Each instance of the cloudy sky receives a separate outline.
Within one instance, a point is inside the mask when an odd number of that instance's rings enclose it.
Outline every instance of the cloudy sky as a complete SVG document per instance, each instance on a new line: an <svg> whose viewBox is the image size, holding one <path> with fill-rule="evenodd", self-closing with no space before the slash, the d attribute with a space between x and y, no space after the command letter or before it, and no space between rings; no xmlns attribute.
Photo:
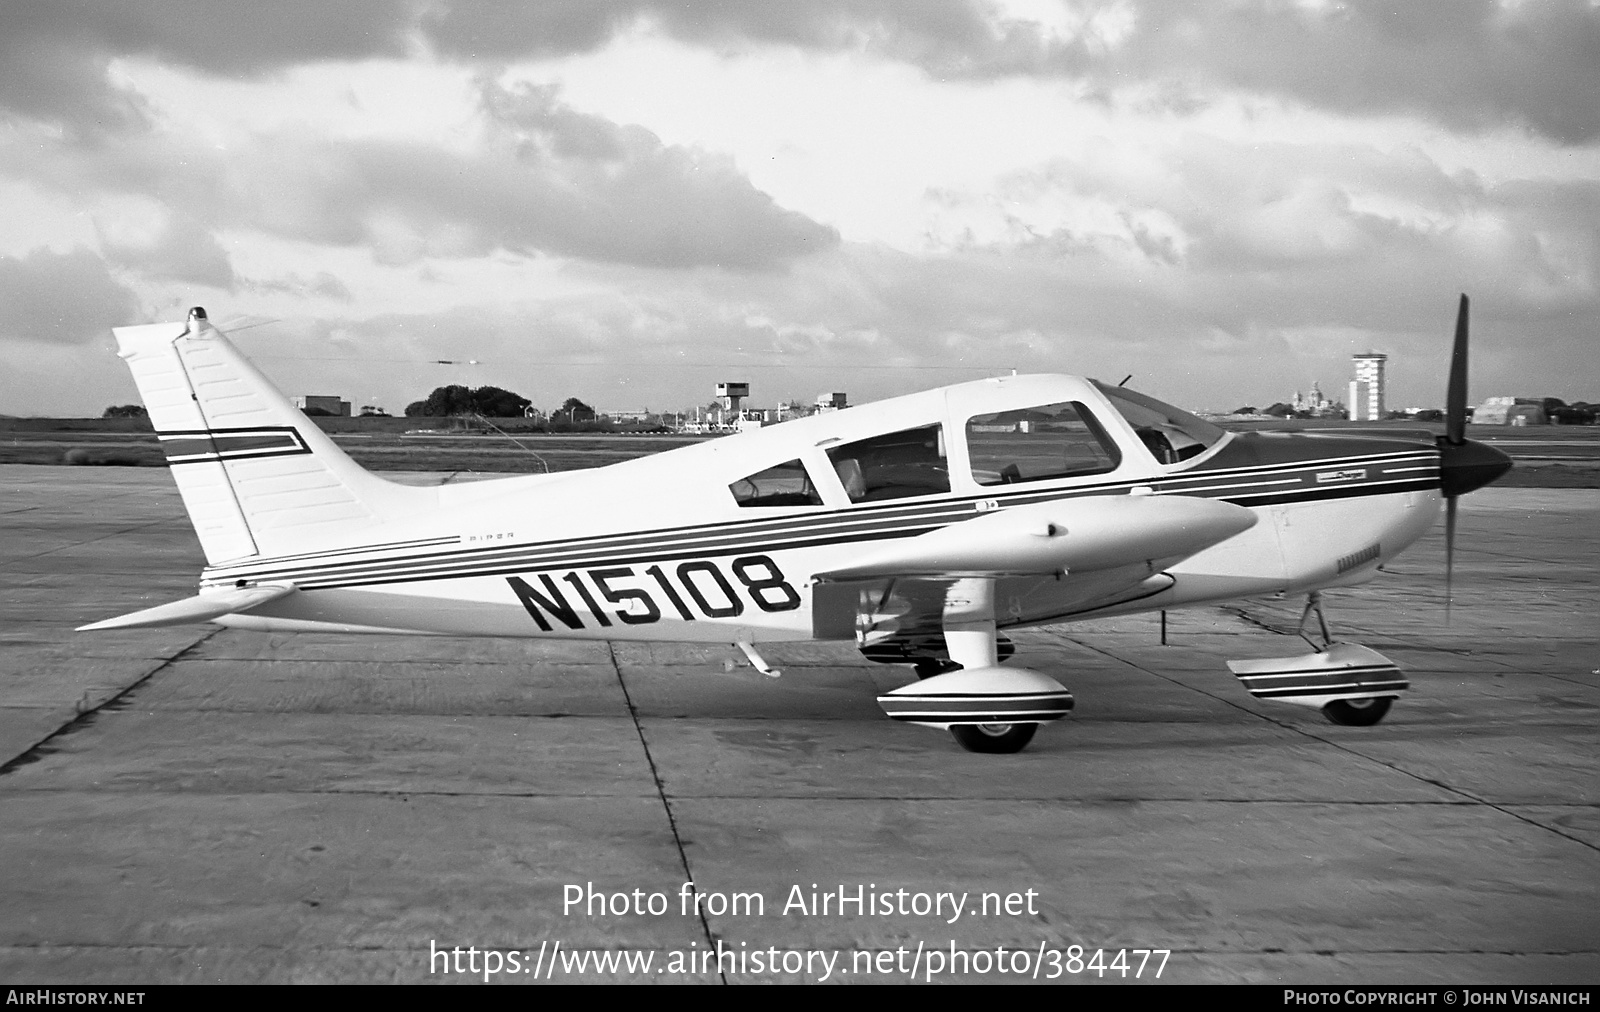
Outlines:
<svg viewBox="0 0 1600 1012"><path fill-rule="evenodd" d="M674 408L708 400L717 379L751 380L757 404L846 389L855 402L1015 369L1094 374L1200 409L1268 404L1316 382L1341 396L1352 352L1388 352L1393 405L1439 405L1457 293L1474 297L1473 399L1505 393L1600 399L1600 13L1595 0L1220 0L1188 4L1051 0L615 0L212 3L208 0L7 0L0 8L0 414L90 414L137 398L108 335L109 326L176 318L200 303L289 394L330 393L397 411L443 382L505 385L550 408L573 394L603 409Z"/></svg>

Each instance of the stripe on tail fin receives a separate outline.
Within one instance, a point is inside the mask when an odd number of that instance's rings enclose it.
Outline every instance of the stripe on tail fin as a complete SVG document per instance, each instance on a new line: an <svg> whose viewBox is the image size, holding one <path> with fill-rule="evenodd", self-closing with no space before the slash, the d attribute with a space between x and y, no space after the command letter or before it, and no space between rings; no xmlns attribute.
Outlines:
<svg viewBox="0 0 1600 1012"><path fill-rule="evenodd" d="M438 507L436 490L398 485L373 476L356 464L257 371L196 307L186 322L114 328L121 356L127 360L210 565L243 558L300 552L357 541L363 530Z"/></svg>

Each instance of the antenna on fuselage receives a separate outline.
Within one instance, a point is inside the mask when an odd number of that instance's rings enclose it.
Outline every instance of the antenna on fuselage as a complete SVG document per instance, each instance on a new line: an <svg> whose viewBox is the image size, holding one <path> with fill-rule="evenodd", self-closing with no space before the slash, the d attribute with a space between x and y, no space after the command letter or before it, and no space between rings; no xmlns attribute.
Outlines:
<svg viewBox="0 0 1600 1012"><path fill-rule="evenodd" d="M1118 389L1122 387L1132 378L1133 374L1127 374L1117 385Z"/></svg>

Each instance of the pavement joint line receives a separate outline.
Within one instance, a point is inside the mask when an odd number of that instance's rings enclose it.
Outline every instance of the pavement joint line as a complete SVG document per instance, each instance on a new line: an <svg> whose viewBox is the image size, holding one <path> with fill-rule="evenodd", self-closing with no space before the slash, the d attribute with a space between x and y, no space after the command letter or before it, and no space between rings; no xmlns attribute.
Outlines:
<svg viewBox="0 0 1600 1012"><path fill-rule="evenodd" d="M1469 554L1485 555L1497 559L1507 559L1521 563L1534 562L1549 562L1554 560L1531 558L1527 555L1511 552L1506 552L1480 548L1473 548ZM1463 551L1459 546L1456 550L1458 555Z"/></svg>
<svg viewBox="0 0 1600 1012"><path fill-rule="evenodd" d="M169 657L160 661L143 674L123 688L91 708L78 710L75 716L37 742L0 764L0 778L43 757L43 752L53 740L77 730L91 722L100 711L123 700L139 687L145 684L156 674L171 665L189 651L194 649L222 631L219 627L209 630L188 645L180 649Z"/></svg>
<svg viewBox="0 0 1600 1012"><path fill-rule="evenodd" d="M869 795L781 793L763 792L759 794L679 793L679 799L698 801L724 801L779 800L812 802L887 803L944 803L959 802L983 805L1033 801L1092 807L1119 805L1176 805L1185 804L1336 808L1483 808L1485 804L1469 800L1380 800L1204 797L1110 795L1105 796L1025 795L979 799L958 795ZM612 794L500 791L453 791L414 789L314 789L282 789L248 792L251 797L355 796L393 798L415 797L541 799L644 798L656 795L652 790L633 794ZM165 788L141 784L130 788L37 786L4 789L6 795L45 794L113 796L135 794L179 794L189 797L238 797L245 793L237 790L198 790L191 787ZM1600 808L1600 804L1542 801L1507 802L1522 807L1580 809Z"/></svg>
<svg viewBox="0 0 1600 1012"><path fill-rule="evenodd" d="M426 665L451 667L470 666L497 666L521 670L526 662L514 660L486 660L447 658L434 659L412 658L393 660L342 659L334 657L312 658L297 658L290 660L251 656L207 656L185 659L184 664L217 664L264 663L276 665L295 664L323 665L328 664L366 665L377 666L387 669ZM567 667L588 667L603 669L610 667L604 660L561 662Z"/></svg>
<svg viewBox="0 0 1600 1012"><path fill-rule="evenodd" d="M180 515L170 517L119 529L94 538L55 547L42 552L8 558L8 564L41 558L65 550L80 547L143 530L147 528L171 524L186 519Z"/></svg>
<svg viewBox="0 0 1600 1012"><path fill-rule="evenodd" d="M609 656L647 763L658 795L663 805L673 839L687 882L694 883L694 877L671 804L662 782L657 764L649 749L648 742L621 668L616 657L615 643L607 642L607 648ZM717 940L710 927L703 905L697 902L697 914L707 945L715 948ZM719 964L717 975L722 984L727 984L727 978Z"/></svg>
<svg viewBox="0 0 1600 1012"><path fill-rule="evenodd" d="M294 709L265 709L216 706L176 706L162 705L146 710L150 714L162 713L187 714L197 713L266 716L371 716L396 717L497 719L614 720L624 719L623 714L607 713L525 712L496 711L491 713L464 711L399 711L392 709L369 709L345 708L321 710L300 708ZM645 714L652 719L667 720L724 720L788 722L795 718L780 716L738 716L730 718L710 717L699 714ZM807 717L825 723L880 723L883 718L832 716ZM0 709L38 709L46 707L8 704L0 704ZM1157 721L1106 721L1103 723L1157 723ZM1182 725L1206 723L1202 721L1174 721L1167 722Z"/></svg>
<svg viewBox="0 0 1600 1012"><path fill-rule="evenodd" d="M1584 839L1510 810L1506 805L1478 796L1467 790L1406 769L1393 762L1369 755L1356 748L1320 735L1267 714L1255 714L1260 718L1343 752L1391 770L1404 776L1460 796L1474 803L1496 810L1521 822L1575 843L1592 851L1600 852L1600 846ZM1187 685L1159 672L1148 669L1139 664L1085 643L1087 647L1151 675L1252 713L1240 704L1204 689Z"/></svg>
<svg viewBox="0 0 1600 1012"><path fill-rule="evenodd" d="M195 705L181 706L163 704L146 709L145 714L192 714L196 713L243 716L369 716L435 718L469 718L487 720L618 720L624 717L615 713L528 711L498 711L486 713L463 710L411 710L342 708L318 710L301 707L293 709ZM1117 726L1226 727L1215 719L1114 718L1077 719L1070 725ZM795 719L790 716L755 714L720 716L692 713L643 713L650 719L668 721L787 723ZM883 718L874 716L845 716L807 715L805 719L824 724L880 724ZM46 704L0 704L0 711L50 709ZM1245 707L1235 705L1241 712L1259 719L1270 719L1286 728L1296 727ZM1569 722L1551 720L1535 725L1558 731L1572 727ZM1493 731L1493 718L1484 718L1488 723L1471 725L1481 731ZM1194 688L1174 678L1168 680L1187 688ZM1247 727L1254 723L1242 721L1232 726Z"/></svg>
<svg viewBox="0 0 1600 1012"><path fill-rule="evenodd" d="M1573 677L1545 672L1534 672L1537 674L1570 684L1579 686L1590 689L1600 689L1600 687L1590 682L1585 682Z"/></svg>

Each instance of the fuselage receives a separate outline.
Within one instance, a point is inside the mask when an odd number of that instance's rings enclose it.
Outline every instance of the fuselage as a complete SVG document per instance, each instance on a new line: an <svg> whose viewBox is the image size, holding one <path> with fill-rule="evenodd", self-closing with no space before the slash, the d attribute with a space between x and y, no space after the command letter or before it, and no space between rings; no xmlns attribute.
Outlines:
<svg viewBox="0 0 1600 1012"><path fill-rule="evenodd" d="M962 384L798 420L595 470L485 481L440 490L440 510L372 527L353 543L208 567L201 588L291 581L300 592L222 622L243 628L655 640L762 641L841 637L850 623L824 611L815 576L846 567L866 550L1012 507L1089 496L1160 495L1219 499L1256 512L1254 527L1159 571L1001 578L995 589L996 622L1009 627L1359 583L1428 530L1440 503L1440 452L1432 442L1391 438L1224 432L1156 401L1072 376L1008 377Z"/></svg>

